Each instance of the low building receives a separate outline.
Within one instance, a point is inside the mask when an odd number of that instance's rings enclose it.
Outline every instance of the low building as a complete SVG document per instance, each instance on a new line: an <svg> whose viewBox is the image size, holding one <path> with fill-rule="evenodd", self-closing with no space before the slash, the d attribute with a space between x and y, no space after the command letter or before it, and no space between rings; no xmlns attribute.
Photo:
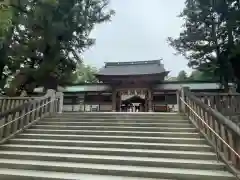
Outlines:
<svg viewBox="0 0 240 180"><path fill-rule="evenodd" d="M67 86L61 89L64 93L64 111L119 111L141 111L145 112L149 111L153 111L157 112L162 111L177 111L176 106L177 102L176 93L177 90L184 86L188 86L192 91L199 92L217 92L221 91L219 84L214 82L193 82L163 81L169 72L165 70L163 65L160 60L154 60L150 61L120 62L106 62L104 67L100 69L96 76L101 83L93 84L83 84ZM41 91L41 87L35 90L37 91Z"/></svg>

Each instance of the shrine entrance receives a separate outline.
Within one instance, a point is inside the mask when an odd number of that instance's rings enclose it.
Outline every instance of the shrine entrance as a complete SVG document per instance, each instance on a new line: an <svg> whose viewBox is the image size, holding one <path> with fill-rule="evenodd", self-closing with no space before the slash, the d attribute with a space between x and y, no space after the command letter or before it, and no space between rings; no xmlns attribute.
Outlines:
<svg viewBox="0 0 240 180"><path fill-rule="evenodd" d="M118 105L117 104L118 110L116 111L125 112L143 112L147 111L147 104L148 106L147 99L147 93L148 93L147 89L125 89L123 90L118 90Z"/></svg>
<svg viewBox="0 0 240 180"><path fill-rule="evenodd" d="M121 107L120 111L123 112L144 112L145 110L145 99L143 99L139 96L134 96L130 98L129 99L123 100L120 109Z"/></svg>

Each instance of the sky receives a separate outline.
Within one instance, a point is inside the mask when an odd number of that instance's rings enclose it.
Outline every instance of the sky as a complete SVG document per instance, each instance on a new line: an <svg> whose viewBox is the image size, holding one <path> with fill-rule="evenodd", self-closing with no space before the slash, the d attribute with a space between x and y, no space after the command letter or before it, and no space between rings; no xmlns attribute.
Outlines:
<svg viewBox="0 0 240 180"><path fill-rule="evenodd" d="M180 70L184 70L189 73L191 71L187 66L187 61L184 57L175 55L175 50L167 44L167 37L176 37L179 35L183 21L178 16L183 8L185 0L111 0L109 7L113 9L116 13L112 18L111 22L106 23L99 25L97 25L90 36L96 38L96 44L84 53L84 63L91 65L97 68L104 66L104 62L127 61L138 61L163 59L162 62L166 70L170 71L170 76L177 76Z"/></svg>

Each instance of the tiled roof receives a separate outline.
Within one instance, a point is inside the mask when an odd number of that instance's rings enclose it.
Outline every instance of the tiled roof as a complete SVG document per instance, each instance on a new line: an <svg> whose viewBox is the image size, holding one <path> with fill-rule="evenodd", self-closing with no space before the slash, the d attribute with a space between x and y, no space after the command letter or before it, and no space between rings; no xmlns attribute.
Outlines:
<svg viewBox="0 0 240 180"><path fill-rule="evenodd" d="M97 74L98 75L108 75L106 76L114 75L118 76L125 75L140 75L159 74L165 72L166 72L164 68L163 64L161 64L160 60L153 60L149 61L140 61L122 62L111 62L105 63L105 67L101 68Z"/></svg>
<svg viewBox="0 0 240 180"><path fill-rule="evenodd" d="M215 90L220 89L220 85L218 83L210 82L208 83L166 83L166 84L164 83L155 85L155 88L153 89L156 89L160 90L158 89L169 90L177 90L182 88L183 87L188 87L192 90Z"/></svg>
<svg viewBox="0 0 240 180"><path fill-rule="evenodd" d="M58 91L63 92L96 92L107 91L111 91L111 87L107 85L103 84L88 84L84 85L78 85L72 86L60 87L59 85L58 90ZM41 87L37 87L39 88L35 88L34 92L42 92L43 90L43 88Z"/></svg>
<svg viewBox="0 0 240 180"><path fill-rule="evenodd" d="M188 87L192 90L216 90L221 89L218 83L211 82L201 83L171 83L167 82L169 83L156 84L154 88L156 90L177 90L181 88L182 87ZM58 90L64 92L73 92L71 93L80 92L100 92L107 91L111 92L111 86L110 86L106 84L88 84L84 85L80 85L63 87L60 88L59 86ZM42 92L43 88L39 87L34 90L36 92Z"/></svg>

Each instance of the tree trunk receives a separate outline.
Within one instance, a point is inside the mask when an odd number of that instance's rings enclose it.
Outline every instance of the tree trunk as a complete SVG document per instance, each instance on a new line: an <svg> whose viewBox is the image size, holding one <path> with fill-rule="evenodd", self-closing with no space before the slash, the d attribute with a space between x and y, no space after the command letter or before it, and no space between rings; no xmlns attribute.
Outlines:
<svg viewBox="0 0 240 180"><path fill-rule="evenodd" d="M0 51L0 89L3 89L5 85L6 77L4 77L4 69L6 65L7 61L7 52L6 45L3 44L2 50L1 48Z"/></svg>
<svg viewBox="0 0 240 180"><path fill-rule="evenodd" d="M216 48L215 50L216 54L217 61L220 69L220 82L223 86L224 87L224 91L227 92L229 91L229 83L228 85L229 80L229 76L228 67L224 59L223 59L219 44L217 36L217 32L216 32L218 28L219 23L213 15L211 19L212 31L212 35L214 44Z"/></svg>
<svg viewBox="0 0 240 180"><path fill-rule="evenodd" d="M235 54L233 54L233 51L235 48L233 33L233 28L232 19L231 15L228 10L228 5L226 1L227 0L224 0L225 4L225 6L224 6L226 14L225 13L226 19L225 17L227 30L228 39L228 43L226 55L227 55L226 58L230 63L232 68L233 74L235 76L237 84L237 92L240 92L239 89L240 91L239 81L240 83L240 74L239 70L240 64L239 59L239 55Z"/></svg>

